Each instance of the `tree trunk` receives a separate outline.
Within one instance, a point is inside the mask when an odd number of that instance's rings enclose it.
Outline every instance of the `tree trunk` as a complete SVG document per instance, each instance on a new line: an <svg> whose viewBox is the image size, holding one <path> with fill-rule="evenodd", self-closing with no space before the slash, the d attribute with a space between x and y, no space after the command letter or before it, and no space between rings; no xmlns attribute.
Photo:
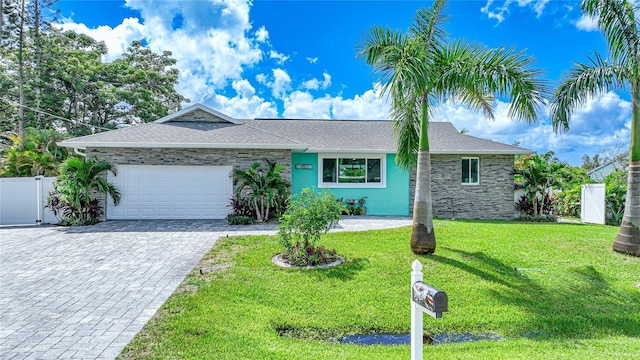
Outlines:
<svg viewBox="0 0 640 360"><path fill-rule="evenodd" d="M413 222L410 242L411 250L417 254L431 254L435 252L436 246L436 241L433 223L433 219L431 189L431 174L430 153L428 133L428 93L424 93L421 98L421 108L420 131L416 175L416 186L414 202Z"/></svg>
<svg viewBox="0 0 640 360"><path fill-rule="evenodd" d="M24 138L24 107L25 103L24 94L24 58L25 38L24 32L25 32L26 5L26 0L21 0L21 9L19 31L18 57L19 95L18 125L18 135L20 138Z"/></svg>
<svg viewBox="0 0 640 360"><path fill-rule="evenodd" d="M413 221L410 244L413 252L417 254L431 254L435 252L436 246L436 241L433 223L432 198L431 195L431 176L430 151L420 150L418 153L418 161L416 177L416 186L414 202Z"/></svg>
<svg viewBox="0 0 640 360"><path fill-rule="evenodd" d="M613 249L619 252L632 254L636 256L640 256L640 85L637 80L632 86L632 109L631 132L629 160L629 168L625 208L623 218L619 232L613 244Z"/></svg>
<svg viewBox="0 0 640 360"><path fill-rule="evenodd" d="M636 256L640 256L640 161L631 161L629 167L626 200L624 214L620 229L613 245L613 249L619 252L632 254Z"/></svg>
<svg viewBox="0 0 640 360"><path fill-rule="evenodd" d="M35 94L35 107L37 111L35 115L36 117L36 127L44 127L41 121L42 116L40 112L41 102L41 64L42 54L41 56L42 49L40 25L41 23L41 15L40 0L34 0L33 4L34 8L34 18L35 52L35 88L34 86Z"/></svg>

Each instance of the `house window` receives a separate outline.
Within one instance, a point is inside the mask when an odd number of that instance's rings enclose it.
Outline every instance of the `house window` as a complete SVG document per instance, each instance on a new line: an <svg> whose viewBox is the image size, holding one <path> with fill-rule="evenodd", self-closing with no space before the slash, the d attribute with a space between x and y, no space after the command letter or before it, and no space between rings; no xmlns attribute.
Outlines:
<svg viewBox="0 0 640 360"><path fill-rule="evenodd" d="M462 184L471 184L475 185L479 184L479 158L462 158Z"/></svg>
<svg viewBox="0 0 640 360"><path fill-rule="evenodd" d="M349 156L340 155L342 156L321 155L319 163L321 164L319 186L324 187L385 187L384 170L384 156L365 156L361 155Z"/></svg>

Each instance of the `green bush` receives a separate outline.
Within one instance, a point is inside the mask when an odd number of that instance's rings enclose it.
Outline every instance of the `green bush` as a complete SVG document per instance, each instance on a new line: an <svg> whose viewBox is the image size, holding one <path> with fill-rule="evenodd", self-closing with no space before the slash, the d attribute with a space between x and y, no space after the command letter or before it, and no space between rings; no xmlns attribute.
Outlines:
<svg viewBox="0 0 640 360"><path fill-rule="evenodd" d="M581 184L576 185L570 189L557 193L554 197L554 207L559 215L566 216L579 217L581 209Z"/></svg>
<svg viewBox="0 0 640 360"><path fill-rule="evenodd" d="M622 221L626 201L627 181L628 173L622 170L617 170L610 174L605 178L606 190L606 222L610 225L620 225Z"/></svg>
<svg viewBox="0 0 640 360"><path fill-rule="evenodd" d="M230 214L228 215L227 215L226 219L230 225L248 225L253 224L255 223L255 219L251 216L247 216Z"/></svg>
<svg viewBox="0 0 640 360"><path fill-rule="evenodd" d="M539 215L535 215L523 214L517 218L518 221L529 222L557 222L557 218L556 216L551 214Z"/></svg>
<svg viewBox="0 0 640 360"><path fill-rule="evenodd" d="M289 206L280 220L278 235L284 249L281 254L284 259L298 266L315 265L333 261L336 255L334 251L328 252L321 247L317 248L315 246L320 239L321 235L329 231L339 221L341 212L345 210L343 204L337 201L334 195L326 189L318 193L309 188L305 188L300 193L291 197Z"/></svg>
<svg viewBox="0 0 640 360"><path fill-rule="evenodd" d="M110 172L116 176L116 169L107 161L94 158L83 159L72 157L65 160L60 167L60 174L54 182L54 191L49 194L47 205L63 225L87 225L97 223L103 214L103 209L96 197L102 195L111 197L115 206L119 203L121 195L118 189L106 180L106 173Z"/></svg>

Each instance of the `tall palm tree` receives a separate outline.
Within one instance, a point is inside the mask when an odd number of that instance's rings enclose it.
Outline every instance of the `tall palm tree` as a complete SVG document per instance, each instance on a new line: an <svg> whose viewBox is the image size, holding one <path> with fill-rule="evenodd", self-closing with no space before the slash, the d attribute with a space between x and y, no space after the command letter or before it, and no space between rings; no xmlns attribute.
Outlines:
<svg viewBox="0 0 640 360"><path fill-rule="evenodd" d="M629 174L624 215L620 229L613 245L614 251L630 253L640 257L640 37L638 33L639 24L634 17L639 8L635 3L624 0L584 0L581 5L582 10L588 15L598 20L598 26L603 33L608 44L610 60L606 60L596 52L586 63L577 63L563 78L553 97L550 112L555 130L568 130L570 119L575 109L583 106L589 97L596 96L606 91L618 89L628 86L631 90L632 104L631 134L629 158Z"/></svg>
<svg viewBox="0 0 640 360"><path fill-rule="evenodd" d="M541 71L530 68L534 60L513 49L489 49L482 45L460 41L446 42L447 34L443 28L449 17L444 14L446 0L436 0L431 8L418 10L408 34L382 27L373 27L361 45L358 54L379 73L384 95L390 96L395 133L398 143L397 164L408 169L417 164L417 177L413 215L413 223L410 245L414 253L434 253L436 244L432 215L432 201L430 183L430 153L428 133L429 120L434 107L444 100L452 98L475 110L482 110L488 118L493 118L494 106L494 96L510 97L509 116L524 121L533 122L547 92L546 84L539 78Z"/></svg>

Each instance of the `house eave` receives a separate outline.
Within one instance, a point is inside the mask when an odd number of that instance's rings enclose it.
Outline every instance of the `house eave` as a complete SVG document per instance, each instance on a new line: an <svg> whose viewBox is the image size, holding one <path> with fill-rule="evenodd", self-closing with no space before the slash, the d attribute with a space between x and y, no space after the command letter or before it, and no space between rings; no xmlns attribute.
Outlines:
<svg viewBox="0 0 640 360"><path fill-rule="evenodd" d="M396 149L344 149L340 150L322 149L309 148L304 152L313 153L320 153L343 154L387 154L392 153L392 154L396 153Z"/></svg>
<svg viewBox="0 0 640 360"><path fill-rule="evenodd" d="M70 148L79 148L83 149L90 148L182 148L223 149L275 149L298 150L306 150L307 146L301 145L271 144L243 144L231 143L232 144L217 143L213 144L209 143L125 143L121 142L107 143L98 143L76 142L71 143L63 142L57 142L59 146Z"/></svg>
<svg viewBox="0 0 640 360"><path fill-rule="evenodd" d="M474 151L468 150L441 151L431 151L431 154L438 155L527 155L534 154L535 151L523 149L524 150L503 151L505 150L478 150Z"/></svg>

